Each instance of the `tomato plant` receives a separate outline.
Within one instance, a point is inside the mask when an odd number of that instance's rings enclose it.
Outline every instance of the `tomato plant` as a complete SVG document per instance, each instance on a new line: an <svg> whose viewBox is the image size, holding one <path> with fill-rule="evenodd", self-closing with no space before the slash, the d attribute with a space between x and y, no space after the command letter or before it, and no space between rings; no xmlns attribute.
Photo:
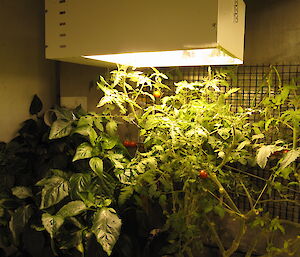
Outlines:
<svg viewBox="0 0 300 257"><path fill-rule="evenodd" d="M237 112L233 112L226 99L240 89L230 87L225 94L221 92L220 87L226 87L226 75L221 73L213 74L210 70L208 76L193 84L185 81L175 83L175 93L161 98L157 104L154 97L147 92L153 88L168 90L164 82L168 78L156 69L152 72L146 73L120 66L118 71L112 71L112 83L108 83L102 78L98 85L105 95L99 102L99 106L116 105L124 116L125 121L137 125L144 147L143 152L137 152L135 156L128 164L127 168L132 174L131 181L120 194L121 203L134 194L139 205L147 211L150 201L155 201L159 203L166 221L159 229L169 233L169 240L174 243L165 249L166 253L182 256L197 256L204 245L198 242L214 242L219 248L222 257L232 256L239 246L250 224L258 222L264 211L260 208L271 191L277 191L285 198L284 194L291 176L297 177L298 164L294 161L300 156L298 145L299 125L299 111L286 111L275 118L270 114L271 110L289 100L286 96L295 92L292 86L281 88L279 94L272 98L269 93L258 106L250 109L239 108ZM225 215L237 219L237 232L231 244L225 248L218 230L213 224L222 220ZM253 169L267 169L272 169L272 174L262 187L257 188L251 181ZM278 230L283 231L280 221L267 217L260 229L269 235ZM292 130L292 137L272 142L275 132L282 127ZM236 205L237 195L243 195L249 204L251 210L242 210ZM286 149L290 151L280 156L277 160L270 160L271 155ZM251 256L258 240L254 239L245 256ZM146 108L141 105L141 97L149 97L151 103ZM254 123L249 121L252 115L261 115L261 121ZM299 96L295 93L290 104L299 105ZM211 178L202 184L197 177L206 178ZM280 179L287 179L287 184L281 184ZM268 226L274 226L272 231ZM197 254L192 252L197 249ZM128 104L128 110L124 104Z"/></svg>

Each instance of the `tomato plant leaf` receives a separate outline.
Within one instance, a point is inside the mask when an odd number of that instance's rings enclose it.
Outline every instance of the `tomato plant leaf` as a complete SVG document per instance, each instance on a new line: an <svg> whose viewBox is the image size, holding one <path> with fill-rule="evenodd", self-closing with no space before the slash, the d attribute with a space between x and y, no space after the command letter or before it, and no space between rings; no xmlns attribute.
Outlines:
<svg viewBox="0 0 300 257"><path fill-rule="evenodd" d="M213 211L221 217L219 218L223 218L225 214L225 211L223 207L218 205L217 205L215 206L214 206L213 210L215 210Z"/></svg>
<svg viewBox="0 0 300 257"><path fill-rule="evenodd" d="M268 159L271 155L273 153L277 151L280 151L284 148L279 146L273 145L265 145L258 149L256 157L257 164L262 168L265 168Z"/></svg>
<svg viewBox="0 0 300 257"><path fill-rule="evenodd" d="M74 161L73 162L77 160L89 158L93 156L93 147L88 142L84 142L77 147L75 155L72 161Z"/></svg>
<svg viewBox="0 0 300 257"><path fill-rule="evenodd" d="M93 219L93 222L92 231L95 235L97 239L97 240L100 244L105 252L109 255L111 255L112 251L113 248L120 234L121 225L121 221L117 215L115 210L111 208L101 208L101 209L97 211Z"/></svg>
<svg viewBox="0 0 300 257"><path fill-rule="evenodd" d="M120 193L118 201L119 205L123 205L126 201L127 200L131 197L134 191L133 187L131 186L127 186L123 188L122 188Z"/></svg>
<svg viewBox="0 0 300 257"><path fill-rule="evenodd" d="M293 149L286 153L286 154L280 163L280 169L284 169L298 158L300 157L300 150Z"/></svg>
<svg viewBox="0 0 300 257"><path fill-rule="evenodd" d="M51 127L50 133L49 135L49 139L56 139L64 137L70 135L72 130L72 123L74 122L70 121L61 120L58 120L54 121Z"/></svg>
<svg viewBox="0 0 300 257"><path fill-rule="evenodd" d="M93 118L94 117L90 116L85 115L85 116L80 117L77 124L77 127L88 126L92 126L93 124Z"/></svg>
<svg viewBox="0 0 300 257"><path fill-rule="evenodd" d="M64 218L71 217L75 216L80 214L86 210L86 206L83 201L71 201L62 207L56 214L58 216L60 216Z"/></svg>
<svg viewBox="0 0 300 257"><path fill-rule="evenodd" d="M94 157L90 159L89 164L92 170L100 177L104 176L103 175L103 163L102 159L101 159L98 157Z"/></svg>

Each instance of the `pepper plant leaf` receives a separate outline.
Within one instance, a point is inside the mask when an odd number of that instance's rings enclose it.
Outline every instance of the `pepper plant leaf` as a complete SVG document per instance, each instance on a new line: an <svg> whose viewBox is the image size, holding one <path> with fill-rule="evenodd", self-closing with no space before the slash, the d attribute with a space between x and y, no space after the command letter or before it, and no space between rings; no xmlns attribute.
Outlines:
<svg viewBox="0 0 300 257"><path fill-rule="evenodd" d="M25 205L27 206L18 207L20 208L16 209L14 213L13 213L9 222L9 228L11 232L14 244L17 245L19 244L19 238L25 226L28 222L33 213L33 210L31 206L29 205Z"/></svg>
<svg viewBox="0 0 300 257"><path fill-rule="evenodd" d="M38 96L36 95L35 94L31 103L29 111L31 115L37 114L42 110L43 106L42 102Z"/></svg>
<svg viewBox="0 0 300 257"><path fill-rule="evenodd" d="M62 218L72 217L80 214L86 210L86 206L83 201L71 201L65 205L58 211L56 215L59 216L64 217Z"/></svg>
<svg viewBox="0 0 300 257"><path fill-rule="evenodd" d="M89 164L92 170L100 177L102 177L103 173L103 163L102 159L101 159L98 157L94 157L90 159Z"/></svg>
<svg viewBox="0 0 300 257"><path fill-rule="evenodd" d="M49 135L49 139L56 139L64 137L70 135L72 130L72 123L74 122L70 121L61 120L58 120L54 121L51 127L50 133Z"/></svg>
<svg viewBox="0 0 300 257"><path fill-rule="evenodd" d="M89 158L93 156L92 151L93 153L93 147L88 142L84 142L77 147L75 155L72 161L74 161L73 162L77 160Z"/></svg>
<svg viewBox="0 0 300 257"><path fill-rule="evenodd" d="M87 191L89 186L90 186L92 180L90 174L78 173L72 175L69 181L70 185L70 195L72 199L81 199L81 197L80 193L83 192Z"/></svg>
<svg viewBox="0 0 300 257"><path fill-rule="evenodd" d="M110 120L106 125L106 130L109 135L112 136L116 135L117 129L117 125L116 121L112 120Z"/></svg>
<svg viewBox="0 0 300 257"><path fill-rule="evenodd" d="M64 218L60 216L53 216L48 213L44 213L42 216L42 223L46 230L50 235L51 238L53 238L59 229L63 224L64 222Z"/></svg>
<svg viewBox="0 0 300 257"><path fill-rule="evenodd" d="M32 197L32 192L30 188L28 187L20 186L16 186L11 189L13 196L14 194L17 198L21 199L25 199L29 197Z"/></svg>
<svg viewBox="0 0 300 257"><path fill-rule="evenodd" d="M53 177L52 178L51 183L48 183L43 187L42 192L42 198L40 207L41 209L45 209L50 207L56 204L66 197L67 195L68 197L69 186L68 181L61 177L55 176Z"/></svg>
<svg viewBox="0 0 300 257"><path fill-rule="evenodd" d="M93 222L92 231L95 235L97 239L97 240L100 244L105 252L109 255L111 255L112 251L113 248L120 234L121 225L121 221L117 215L115 210L111 208L101 208L101 209L97 211L94 217Z"/></svg>

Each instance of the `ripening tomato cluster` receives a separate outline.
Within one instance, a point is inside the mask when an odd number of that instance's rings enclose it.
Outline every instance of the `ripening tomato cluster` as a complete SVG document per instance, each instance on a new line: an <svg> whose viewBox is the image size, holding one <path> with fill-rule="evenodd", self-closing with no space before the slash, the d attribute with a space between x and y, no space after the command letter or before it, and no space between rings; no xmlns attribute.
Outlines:
<svg viewBox="0 0 300 257"><path fill-rule="evenodd" d="M157 90L153 92L153 96L157 98L160 98L161 96L161 92L158 90Z"/></svg>
<svg viewBox="0 0 300 257"><path fill-rule="evenodd" d="M208 174L207 171L203 170L199 170L198 176L203 179L204 179L208 178Z"/></svg>
<svg viewBox="0 0 300 257"><path fill-rule="evenodd" d="M136 141L124 140L123 145L126 147L136 147L137 146L137 142Z"/></svg>

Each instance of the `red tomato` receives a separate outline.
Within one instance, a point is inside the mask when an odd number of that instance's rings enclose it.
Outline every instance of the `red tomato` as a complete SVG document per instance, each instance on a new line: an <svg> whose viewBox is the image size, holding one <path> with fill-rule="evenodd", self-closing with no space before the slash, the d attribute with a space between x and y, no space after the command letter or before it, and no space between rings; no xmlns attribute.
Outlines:
<svg viewBox="0 0 300 257"><path fill-rule="evenodd" d="M137 142L133 141L125 140L123 143L124 146L127 147L136 147L137 146Z"/></svg>
<svg viewBox="0 0 300 257"><path fill-rule="evenodd" d="M289 152L289 150L287 149L281 151L283 152L281 153L285 154Z"/></svg>
<svg viewBox="0 0 300 257"><path fill-rule="evenodd" d="M136 147L137 146L137 142L133 141L130 141L129 144L130 147Z"/></svg>
<svg viewBox="0 0 300 257"><path fill-rule="evenodd" d="M160 98L161 96L161 92L158 90L157 90L153 92L153 96L157 98Z"/></svg>
<svg viewBox="0 0 300 257"><path fill-rule="evenodd" d="M126 147L130 147L131 142L128 140L124 140L123 145Z"/></svg>
<svg viewBox="0 0 300 257"><path fill-rule="evenodd" d="M199 174L198 174L200 178L206 179L207 177L208 179L208 173L204 170L199 170Z"/></svg>

